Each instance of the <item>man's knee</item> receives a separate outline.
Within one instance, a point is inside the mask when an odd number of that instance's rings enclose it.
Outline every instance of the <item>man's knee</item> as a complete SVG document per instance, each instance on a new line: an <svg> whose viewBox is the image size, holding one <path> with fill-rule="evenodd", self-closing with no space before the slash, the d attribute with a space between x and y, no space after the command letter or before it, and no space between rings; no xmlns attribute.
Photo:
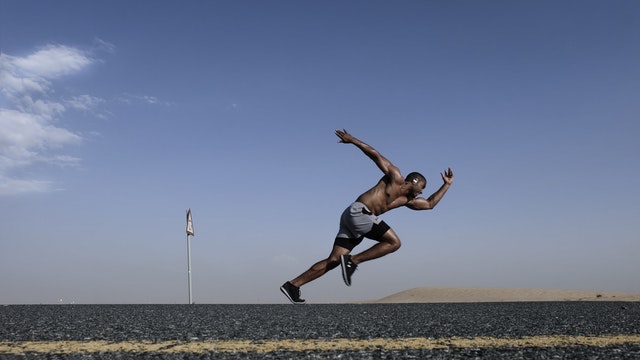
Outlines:
<svg viewBox="0 0 640 360"><path fill-rule="evenodd" d="M340 261L341 255L347 254L351 251L349 249L339 246L334 246L329 256L325 261L327 262L327 266L330 270L340 265Z"/></svg>
<svg viewBox="0 0 640 360"><path fill-rule="evenodd" d="M389 229L383 236L381 240L382 241L386 242L390 246L391 252L394 252L398 250L401 246L401 242L399 238L392 229Z"/></svg>
<svg viewBox="0 0 640 360"><path fill-rule="evenodd" d="M401 246L401 242L398 240L399 241L394 241L389 243L391 246L391 252L394 252L398 250Z"/></svg>
<svg viewBox="0 0 640 360"><path fill-rule="evenodd" d="M338 259L339 260L331 259L331 258L327 260L327 269L330 270L335 268L340 265L340 260Z"/></svg>

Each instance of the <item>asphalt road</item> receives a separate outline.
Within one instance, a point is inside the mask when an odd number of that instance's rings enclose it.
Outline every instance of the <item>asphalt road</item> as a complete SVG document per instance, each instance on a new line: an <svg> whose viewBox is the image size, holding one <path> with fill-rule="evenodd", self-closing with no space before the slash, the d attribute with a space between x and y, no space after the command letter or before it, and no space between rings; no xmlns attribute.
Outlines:
<svg viewBox="0 0 640 360"><path fill-rule="evenodd" d="M125 358L184 359L310 358L373 359L412 358L457 359L477 358L522 359L640 359L640 302L548 302L520 303L399 304L227 305L20 305L0 306L0 359L121 359Z"/></svg>

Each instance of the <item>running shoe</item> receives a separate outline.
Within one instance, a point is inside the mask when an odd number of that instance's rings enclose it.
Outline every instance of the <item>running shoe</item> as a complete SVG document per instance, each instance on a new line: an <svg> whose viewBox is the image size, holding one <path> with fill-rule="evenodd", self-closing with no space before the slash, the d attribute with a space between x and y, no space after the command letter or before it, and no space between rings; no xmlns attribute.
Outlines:
<svg viewBox="0 0 640 360"><path fill-rule="evenodd" d="M287 282L283 284L280 288L281 292L294 304L303 304L305 303L305 299L301 299L300 296L300 288L295 286L289 282L287 280Z"/></svg>
<svg viewBox="0 0 640 360"><path fill-rule="evenodd" d="M341 255L341 264L343 279L345 283L347 286L351 286L351 278L352 274L356 271L357 265L351 261L351 256L349 255Z"/></svg>

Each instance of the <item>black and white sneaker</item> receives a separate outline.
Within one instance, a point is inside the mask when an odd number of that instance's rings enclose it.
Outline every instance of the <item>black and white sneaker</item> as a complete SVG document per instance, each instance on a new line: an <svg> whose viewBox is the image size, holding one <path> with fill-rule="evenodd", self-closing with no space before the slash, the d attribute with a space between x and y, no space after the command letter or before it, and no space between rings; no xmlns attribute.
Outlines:
<svg viewBox="0 0 640 360"><path fill-rule="evenodd" d="M287 282L283 284L280 288L281 292L294 304L303 304L305 303L305 299L301 299L300 296L300 288L295 286L289 282L287 280Z"/></svg>
<svg viewBox="0 0 640 360"><path fill-rule="evenodd" d="M345 283L347 286L351 286L351 278L352 274L356 271L357 265L351 261L351 256L349 255L341 255L341 264L343 279Z"/></svg>

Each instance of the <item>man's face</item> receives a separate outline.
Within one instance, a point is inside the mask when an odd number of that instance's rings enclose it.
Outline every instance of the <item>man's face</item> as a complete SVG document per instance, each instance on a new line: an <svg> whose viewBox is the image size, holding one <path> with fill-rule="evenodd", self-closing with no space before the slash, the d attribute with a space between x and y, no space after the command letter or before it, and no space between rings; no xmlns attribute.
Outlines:
<svg viewBox="0 0 640 360"><path fill-rule="evenodd" d="M426 186L426 182L424 181L418 181L414 183L412 182L411 190L411 194L410 195L414 198L422 194L422 193Z"/></svg>

